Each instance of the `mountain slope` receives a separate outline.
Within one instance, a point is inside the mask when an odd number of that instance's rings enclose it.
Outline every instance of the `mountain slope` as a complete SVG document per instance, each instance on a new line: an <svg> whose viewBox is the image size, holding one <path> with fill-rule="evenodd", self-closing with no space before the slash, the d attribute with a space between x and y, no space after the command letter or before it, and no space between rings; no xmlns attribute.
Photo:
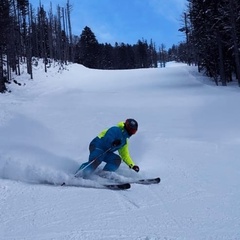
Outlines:
<svg viewBox="0 0 240 240"><path fill-rule="evenodd" d="M239 239L240 209L239 199L240 195L238 184L240 179L239 170L239 158L240 130L237 124L240 120L240 114L237 110L240 97L237 88L221 88L205 84L204 78L199 75L194 67L189 67L183 64L169 63L166 69L147 69L115 71L93 70L74 64L60 74L53 68L46 74L40 69L35 69L35 81L28 81L26 75L20 76L18 81L26 84L21 86L11 85L12 94L0 95L1 108L0 114L0 239L55 239L59 240L72 239L136 239L140 240L167 239ZM129 140L131 156L140 168L140 173L134 173L123 163L117 173L127 177L136 178L160 176L162 180L159 185L145 186L134 184L129 191L114 191L97 188L99 183L87 180L80 180L81 184L92 188L65 187L44 185L43 181L58 183L65 181L73 181L72 176L82 162L88 159L88 144L100 131L130 117L139 121L139 132Z"/></svg>

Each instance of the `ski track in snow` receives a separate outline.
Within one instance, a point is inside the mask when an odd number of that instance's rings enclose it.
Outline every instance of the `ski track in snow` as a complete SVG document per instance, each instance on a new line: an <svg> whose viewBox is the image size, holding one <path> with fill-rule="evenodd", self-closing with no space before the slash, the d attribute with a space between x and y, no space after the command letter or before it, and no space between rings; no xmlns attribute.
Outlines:
<svg viewBox="0 0 240 240"><path fill-rule="evenodd" d="M0 240L7 240L93 240L213 240L240 240L240 224L239 155L240 131L235 124L240 121L240 115L238 111L239 90L231 87L225 88L214 87L199 74L196 68L180 64L170 64L164 69L146 69L119 71L111 71L91 70L75 64L68 66L69 70L58 74L54 68L43 74L40 67L35 73L35 80L28 82L27 75L19 77L18 81L25 83L22 87L11 85L12 94L0 95L1 108L0 113ZM138 174L130 170L123 164L115 176L125 181L132 178L161 176L161 182L152 186L133 184L130 190L123 191L114 191L102 188L103 179L87 180L76 179L72 177L81 162L87 161L88 153L88 145L94 136L104 128L127 118L134 117L139 121L140 130L130 141L130 153L141 169ZM54 184L65 182L86 187L55 186L41 183L46 182Z"/></svg>

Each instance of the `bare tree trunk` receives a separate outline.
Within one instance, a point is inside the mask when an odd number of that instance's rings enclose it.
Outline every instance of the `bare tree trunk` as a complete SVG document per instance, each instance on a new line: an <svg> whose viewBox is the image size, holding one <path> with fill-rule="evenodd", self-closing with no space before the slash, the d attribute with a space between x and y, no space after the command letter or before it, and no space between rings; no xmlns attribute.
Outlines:
<svg viewBox="0 0 240 240"><path fill-rule="evenodd" d="M190 59L190 55L189 40L189 31L187 23L187 15L185 12L184 15L185 28L186 40L186 44L187 48L186 49L187 53L186 51L187 57L187 62L190 67L191 64Z"/></svg>
<svg viewBox="0 0 240 240"><path fill-rule="evenodd" d="M28 30L28 40L26 44L27 44L27 68L28 74L30 74L31 79L33 79L32 62L32 28L31 24L32 20L32 5L31 7L29 3L28 10L28 18L29 20L28 25L29 23Z"/></svg>
<svg viewBox="0 0 240 240"><path fill-rule="evenodd" d="M72 33L71 22L70 13L71 9L70 9L71 7L69 3L69 0L67 2L67 16L69 31L70 47L69 51L70 55L69 59L72 63L74 61L73 52L73 46Z"/></svg>
<svg viewBox="0 0 240 240"><path fill-rule="evenodd" d="M218 46L219 58L219 65L220 79L222 83L223 86L227 86L225 74L224 64L223 49L222 42L219 32L219 30L217 30L217 42Z"/></svg>
<svg viewBox="0 0 240 240"><path fill-rule="evenodd" d="M3 55L2 48L0 45L0 93L4 93L7 89L6 90L5 79L3 71L3 66L4 64L3 59Z"/></svg>
<svg viewBox="0 0 240 240"><path fill-rule="evenodd" d="M68 49L67 36L66 28L67 22L65 20L65 11L63 7L62 9L62 23L63 27L62 40L62 44L63 58L63 62L66 63L68 58L68 54L67 47Z"/></svg>
<svg viewBox="0 0 240 240"><path fill-rule="evenodd" d="M235 61L236 67L236 71L238 82L239 87L240 85L240 53L238 47L238 42L237 31L236 22L237 16L234 10L234 5L233 0L230 0L230 15L232 31L232 36L234 51Z"/></svg>
<svg viewBox="0 0 240 240"><path fill-rule="evenodd" d="M56 50L58 57L57 55L57 59L61 61L61 64L63 59L62 53L61 44L62 35L61 37L61 10L59 5L58 4L57 11L57 20L56 18L57 23L56 30L57 46Z"/></svg>
<svg viewBox="0 0 240 240"><path fill-rule="evenodd" d="M50 56L48 56L52 59L54 58L53 51L53 21L52 6L52 2L51 4L49 14L49 19L48 34L49 48L49 52Z"/></svg>

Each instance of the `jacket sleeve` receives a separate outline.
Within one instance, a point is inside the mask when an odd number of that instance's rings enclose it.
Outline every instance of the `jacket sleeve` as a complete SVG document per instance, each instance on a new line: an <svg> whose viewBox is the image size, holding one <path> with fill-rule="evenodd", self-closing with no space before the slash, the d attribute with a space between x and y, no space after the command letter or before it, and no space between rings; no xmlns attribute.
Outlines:
<svg viewBox="0 0 240 240"><path fill-rule="evenodd" d="M123 147L118 150L119 153L124 162L131 168L135 165L135 164L131 158L130 153L129 155L128 143L128 141Z"/></svg>

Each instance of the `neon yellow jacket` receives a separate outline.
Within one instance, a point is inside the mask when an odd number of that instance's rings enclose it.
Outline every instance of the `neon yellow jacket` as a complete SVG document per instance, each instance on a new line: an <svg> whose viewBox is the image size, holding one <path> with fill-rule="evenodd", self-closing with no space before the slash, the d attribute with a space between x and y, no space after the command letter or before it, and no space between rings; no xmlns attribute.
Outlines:
<svg viewBox="0 0 240 240"><path fill-rule="evenodd" d="M98 147L104 150L108 149L112 146L112 142L117 139L121 140L121 144L120 145L113 148L112 148L111 152L117 151L118 149L119 154L124 162L131 168L135 165L130 155L128 145L128 138L130 137L124 127L124 122L119 122L117 125L108 129L103 130L98 136L99 139L101 140Z"/></svg>

